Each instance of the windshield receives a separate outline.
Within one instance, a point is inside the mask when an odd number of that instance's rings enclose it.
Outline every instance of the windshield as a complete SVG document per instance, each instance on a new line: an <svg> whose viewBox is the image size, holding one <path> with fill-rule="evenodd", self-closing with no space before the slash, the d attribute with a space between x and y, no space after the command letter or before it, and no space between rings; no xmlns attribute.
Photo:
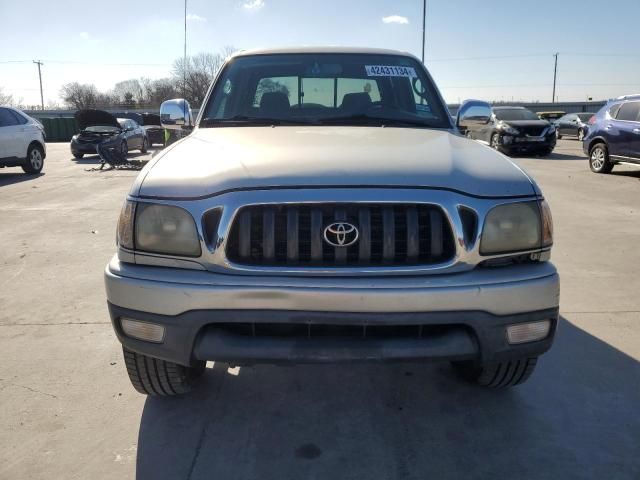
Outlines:
<svg viewBox="0 0 640 480"><path fill-rule="evenodd" d="M451 128L450 119L433 84L419 63L410 57L394 55L350 54L274 54L239 57L231 61L224 69L205 108L200 127L281 124L309 124L372 125Z"/></svg>
<svg viewBox="0 0 640 480"><path fill-rule="evenodd" d="M527 109L494 109L495 116L500 120L507 121L530 120L540 120L540 118L533 112Z"/></svg>

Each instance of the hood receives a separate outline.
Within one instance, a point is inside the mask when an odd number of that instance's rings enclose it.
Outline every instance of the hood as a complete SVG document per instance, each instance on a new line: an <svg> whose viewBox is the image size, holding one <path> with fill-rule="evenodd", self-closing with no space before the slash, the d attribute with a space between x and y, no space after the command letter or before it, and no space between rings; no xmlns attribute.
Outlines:
<svg viewBox="0 0 640 480"><path fill-rule="evenodd" d="M162 152L149 164L134 183L131 194L135 196L163 198L202 198L235 189L269 187L340 186L380 186L445 188L483 197L501 197L534 195L535 191L529 177L506 157L483 145L447 131L403 128L321 126L317 127L278 127L198 128L188 137Z"/></svg>
<svg viewBox="0 0 640 480"><path fill-rule="evenodd" d="M516 127L542 127L544 128L549 126L550 122L546 120L504 120L502 122L511 126Z"/></svg>
<svg viewBox="0 0 640 480"><path fill-rule="evenodd" d="M92 126L112 126L117 128L121 128L114 116L108 112L102 110L86 109L77 111L74 115L80 129L80 131Z"/></svg>
<svg viewBox="0 0 640 480"><path fill-rule="evenodd" d="M158 114L150 113L142 113L141 116L142 120L141 125L146 126L161 126L160 117Z"/></svg>

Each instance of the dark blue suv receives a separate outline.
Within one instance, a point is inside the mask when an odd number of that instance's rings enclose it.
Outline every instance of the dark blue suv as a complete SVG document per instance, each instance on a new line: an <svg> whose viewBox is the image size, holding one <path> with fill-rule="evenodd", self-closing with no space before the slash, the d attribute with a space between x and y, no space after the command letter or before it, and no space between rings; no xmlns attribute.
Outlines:
<svg viewBox="0 0 640 480"><path fill-rule="evenodd" d="M620 97L607 103L589 122L588 132L583 141L583 150L588 156L591 170L596 173L610 173L616 163L631 163L640 166L640 95L630 95Z"/></svg>

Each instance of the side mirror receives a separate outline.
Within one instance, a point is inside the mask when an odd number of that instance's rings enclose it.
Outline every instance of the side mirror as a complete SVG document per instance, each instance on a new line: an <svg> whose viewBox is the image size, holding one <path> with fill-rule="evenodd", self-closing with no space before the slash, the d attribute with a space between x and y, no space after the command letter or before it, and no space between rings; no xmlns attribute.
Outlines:
<svg viewBox="0 0 640 480"><path fill-rule="evenodd" d="M176 130L189 129L193 127L193 119L191 109L189 103L183 99L171 99L162 103L160 109L160 119L162 127L171 130Z"/></svg>
<svg viewBox="0 0 640 480"><path fill-rule="evenodd" d="M464 133L469 127L486 125L490 122L492 114L492 110L489 103L479 100L465 100L459 107L456 120L456 124L459 130Z"/></svg>

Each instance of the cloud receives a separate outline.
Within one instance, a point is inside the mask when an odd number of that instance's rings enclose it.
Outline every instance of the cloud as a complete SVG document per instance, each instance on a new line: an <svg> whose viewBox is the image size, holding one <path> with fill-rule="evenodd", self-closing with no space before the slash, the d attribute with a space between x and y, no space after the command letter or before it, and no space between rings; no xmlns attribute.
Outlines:
<svg viewBox="0 0 640 480"><path fill-rule="evenodd" d="M265 4L264 0L245 0L242 5L244 9L251 11L256 11L264 7L266 5Z"/></svg>
<svg viewBox="0 0 640 480"><path fill-rule="evenodd" d="M408 18L403 16L397 15L390 15L392 16L387 16L382 18L383 23L388 24L394 23L395 24L408 24L409 22Z"/></svg>
<svg viewBox="0 0 640 480"><path fill-rule="evenodd" d="M88 32L87 32L84 31L79 33L79 37L84 40L86 40L90 38L90 36Z"/></svg>
<svg viewBox="0 0 640 480"><path fill-rule="evenodd" d="M201 22L205 22L208 20L204 17L200 16L196 14L187 14L186 18L188 21Z"/></svg>

